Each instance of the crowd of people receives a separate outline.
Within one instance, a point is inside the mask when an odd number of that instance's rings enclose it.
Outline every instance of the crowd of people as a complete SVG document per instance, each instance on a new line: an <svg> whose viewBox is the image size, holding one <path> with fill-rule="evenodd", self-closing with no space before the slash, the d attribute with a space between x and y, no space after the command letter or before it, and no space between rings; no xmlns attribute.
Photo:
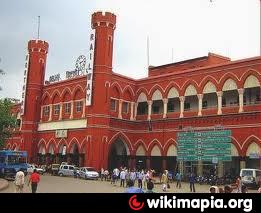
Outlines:
<svg viewBox="0 0 261 213"><path fill-rule="evenodd" d="M157 182L155 175L155 171L151 169L147 170L138 170L123 168L116 168L111 172L102 168L100 174L100 181L107 181L115 185L119 182L119 186L126 188L125 191L127 193L154 193L154 185L156 182L162 185L162 192L166 192L170 187L170 183L173 179L170 176L168 170L164 170L164 171L159 177L159 182ZM242 184L241 177L239 176L234 184L228 185L223 186L225 187L215 186L217 185L210 186L209 191L211 193L247 193L248 189L246 185ZM24 172L21 170L16 173L14 184L16 193L23 193L26 185L25 175ZM30 185L32 193L36 193L38 185L40 181L40 176L35 169L28 179L27 184L29 188ZM191 172L188 176L189 184L190 188L190 192L196 192L195 188L196 176ZM182 188L182 176L180 172L177 172L174 177L176 181L176 188ZM261 193L261 185L258 190L258 193ZM174 190L171 191L175 192Z"/></svg>
<svg viewBox="0 0 261 213"><path fill-rule="evenodd" d="M164 170L164 171L159 177L159 182L156 181L157 177L154 176L155 172L154 170L132 170L125 168L119 168L121 169L116 168L110 173L102 168L101 171L101 180L109 180L111 184L116 184L120 181L120 187L127 187L126 192L129 193L155 192L154 187L155 182L161 184L162 188L162 192L166 192L170 188L170 184L175 178L176 184L176 188L182 189L182 176L180 172L175 173L173 180L170 176L168 170ZM235 183L230 185L226 185L223 187L214 185L209 188L209 193L247 193L248 189L246 185L242 184L241 178L239 176ZM196 186L195 188L196 178L195 174L192 172L188 174L188 180L189 184L190 192L196 192ZM261 193L261 187L259 187L258 192ZM137 182L137 187L134 186ZM175 192L174 188L171 191Z"/></svg>

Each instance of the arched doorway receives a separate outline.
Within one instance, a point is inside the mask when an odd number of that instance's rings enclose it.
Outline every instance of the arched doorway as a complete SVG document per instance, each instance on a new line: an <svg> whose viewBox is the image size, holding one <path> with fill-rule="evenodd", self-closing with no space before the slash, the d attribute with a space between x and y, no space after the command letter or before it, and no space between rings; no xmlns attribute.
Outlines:
<svg viewBox="0 0 261 213"><path fill-rule="evenodd" d="M157 174L161 173L163 169L162 168L162 160L163 160L160 149L158 145L154 145L154 147L152 148L150 156L151 156L150 166L156 173Z"/></svg>
<svg viewBox="0 0 261 213"><path fill-rule="evenodd" d="M259 169L260 169L260 154L261 152L260 147L257 143L253 141L248 147L246 153L246 168Z"/></svg>
<svg viewBox="0 0 261 213"><path fill-rule="evenodd" d="M143 170L141 169L145 170L146 168L146 161L147 157L146 156L146 152L143 146L141 145L140 144L136 151L136 169L139 170Z"/></svg>
<svg viewBox="0 0 261 213"><path fill-rule="evenodd" d="M130 152L129 151L128 147L124 141L122 139L118 138L111 146L109 151L108 160L108 167L111 172L114 168L127 167L128 167L128 161Z"/></svg>
<svg viewBox="0 0 261 213"><path fill-rule="evenodd" d="M38 151L38 164L41 165L45 164L46 163L45 159L46 155L46 150L44 145L42 144L41 144Z"/></svg>
<svg viewBox="0 0 261 213"><path fill-rule="evenodd" d="M166 166L167 170L173 173L174 175L177 171L177 149L175 145L173 144L171 144L168 149L166 159Z"/></svg>
<svg viewBox="0 0 261 213"><path fill-rule="evenodd" d="M70 160L72 164L77 166L81 165L79 163L79 149L77 144L75 143L74 143L71 148L70 153L70 158L71 158Z"/></svg>
<svg viewBox="0 0 261 213"><path fill-rule="evenodd" d="M63 162L67 162L67 148L66 144L60 144L58 150L58 159L57 163L59 163L59 164Z"/></svg>
<svg viewBox="0 0 261 213"><path fill-rule="evenodd" d="M232 142L231 147L231 161L228 161L224 162L224 175L231 175L233 177L237 177L240 172L240 158L239 153L235 145Z"/></svg>
<svg viewBox="0 0 261 213"><path fill-rule="evenodd" d="M51 164L55 163L55 145L54 144L50 144L48 150L47 151L48 159L48 163Z"/></svg>

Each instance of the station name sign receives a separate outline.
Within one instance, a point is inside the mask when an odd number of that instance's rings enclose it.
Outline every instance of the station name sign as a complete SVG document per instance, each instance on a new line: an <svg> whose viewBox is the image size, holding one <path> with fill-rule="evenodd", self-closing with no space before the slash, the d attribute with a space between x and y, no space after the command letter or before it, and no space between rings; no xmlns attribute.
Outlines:
<svg viewBox="0 0 261 213"><path fill-rule="evenodd" d="M56 74L49 77L49 83L52 83L60 81L61 77L60 79L60 74Z"/></svg>
<svg viewBox="0 0 261 213"><path fill-rule="evenodd" d="M79 76L84 75L84 71L80 70L74 70L72 71L67 71L66 74L66 79L71 79Z"/></svg>
<svg viewBox="0 0 261 213"><path fill-rule="evenodd" d="M87 79L86 96L86 106L91 106L92 104L92 93L93 77L94 59L95 41L95 29L93 29L90 36L90 44L88 60L87 69Z"/></svg>
<svg viewBox="0 0 261 213"><path fill-rule="evenodd" d="M27 82L28 74L29 58L30 58L28 54L27 54L25 62L24 78L23 83L22 94L21 109L20 114L23 115L24 115L25 111L25 107L26 95L26 90Z"/></svg>

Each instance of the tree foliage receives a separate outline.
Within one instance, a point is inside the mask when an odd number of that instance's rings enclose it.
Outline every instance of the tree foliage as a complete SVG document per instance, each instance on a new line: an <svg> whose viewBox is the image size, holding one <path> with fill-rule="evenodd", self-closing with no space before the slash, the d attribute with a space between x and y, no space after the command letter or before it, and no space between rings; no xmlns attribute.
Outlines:
<svg viewBox="0 0 261 213"><path fill-rule="evenodd" d="M11 108L12 104L10 100L6 99L0 99L0 148L3 148L5 145L6 140L11 137L12 132L11 128L15 127L16 125L16 118L11 115Z"/></svg>

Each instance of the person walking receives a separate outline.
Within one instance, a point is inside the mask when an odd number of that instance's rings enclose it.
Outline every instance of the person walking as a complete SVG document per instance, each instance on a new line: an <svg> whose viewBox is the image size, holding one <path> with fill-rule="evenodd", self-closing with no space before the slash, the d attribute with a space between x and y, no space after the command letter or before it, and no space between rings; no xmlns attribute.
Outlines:
<svg viewBox="0 0 261 213"><path fill-rule="evenodd" d="M104 177L104 172L105 172L103 168L101 168L101 181L103 181Z"/></svg>
<svg viewBox="0 0 261 213"><path fill-rule="evenodd" d="M195 177L193 173L190 173L189 179L190 187L190 192L193 192L191 191L195 192Z"/></svg>
<svg viewBox="0 0 261 213"><path fill-rule="evenodd" d="M136 173L133 169L130 174L130 180L132 180L135 186L136 174Z"/></svg>
<svg viewBox="0 0 261 213"><path fill-rule="evenodd" d="M177 173L176 176L177 185L176 183L176 188L179 188L177 187L181 188L181 175L178 171Z"/></svg>
<svg viewBox="0 0 261 213"><path fill-rule="evenodd" d="M161 177L162 189L164 192L167 190L168 178L167 174L167 170L165 170L162 175Z"/></svg>
<svg viewBox="0 0 261 213"><path fill-rule="evenodd" d="M120 173L120 187L123 186L124 188L126 176L126 173L124 169L122 169L122 171Z"/></svg>
<svg viewBox="0 0 261 213"><path fill-rule="evenodd" d="M24 172L20 169L16 174L14 184L15 182L15 192L18 193L23 193L24 185L25 182L24 177L25 177Z"/></svg>
<svg viewBox="0 0 261 213"><path fill-rule="evenodd" d="M139 172L138 175L138 187L142 189L143 185L142 184L144 176L144 171L143 170Z"/></svg>
<svg viewBox="0 0 261 213"><path fill-rule="evenodd" d="M39 184L40 180L40 175L38 174L36 169L35 168L29 180L28 185L28 187L31 182L31 187L32 193L36 193L38 184Z"/></svg>
<svg viewBox="0 0 261 213"><path fill-rule="evenodd" d="M241 175L240 177L239 175L236 181L237 193L241 193L242 185Z"/></svg>

